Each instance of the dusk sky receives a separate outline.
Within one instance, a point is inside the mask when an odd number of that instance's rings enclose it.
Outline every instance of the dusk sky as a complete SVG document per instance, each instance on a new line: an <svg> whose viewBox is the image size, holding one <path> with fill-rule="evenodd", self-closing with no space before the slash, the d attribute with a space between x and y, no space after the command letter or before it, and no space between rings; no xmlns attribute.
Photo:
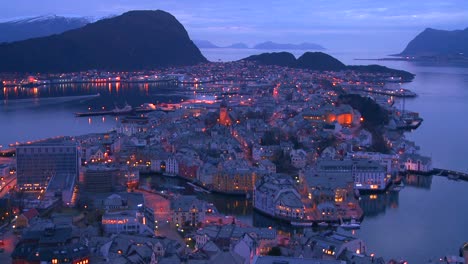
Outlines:
<svg viewBox="0 0 468 264"><path fill-rule="evenodd" d="M245 42L249 45L268 40L293 43L312 42L320 44L331 50L376 50L394 52L400 52L409 40L425 28L429 27L450 30L468 28L468 0L408 0L404 1L360 0L302 0L280 1L247 1L243 0L233 1L208 0L204 1L180 0L81 0L77 1L67 0L16 0L14 1L0 1L0 21L47 14L54 14L68 16L90 16L96 18L120 14L128 10L147 9L160 9L172 13L186 28L192 39L205 39L223 45L235 42Z"/></svg>

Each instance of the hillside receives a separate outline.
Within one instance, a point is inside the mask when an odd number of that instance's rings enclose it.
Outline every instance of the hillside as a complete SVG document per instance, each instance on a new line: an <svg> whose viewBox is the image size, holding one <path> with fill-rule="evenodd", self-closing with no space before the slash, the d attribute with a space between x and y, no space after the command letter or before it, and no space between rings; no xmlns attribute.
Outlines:
<svg viewBox="0 0 468 264"><path fill-rule="evenodd" d="M404 56L454 56L463 55L468 56L468 27L464 30L458 30L450 31L427 28L415 37L399 55Z"/></svg>
<svg viewBox="0 0 468 264"><path fill-rule="evenodd" d="M253 55L243 59L243 60L250 61L255 61L263 65L273 65L289 67L295 67L296 63L296 59L294 55L288 52L279 52L275 53L264 53L257 55Z"/></svg>
<svg viewBox="0 0 468 264"><path fill-rule="evenodd" d="M131 11L115 17L101 20L78 29L71 30L58 35L32 39L0 45L0 72L66 72L92 69L109 70L136 70L179 65L191 65L206 61L206 59L190 39L185 29L174 16L166 12L159 10L155 11Z"/></svg>
<svg viewBox="0 0 468 264"><path fill-rule="evenodd" d="M414 74L405 71L393 69L378 65L370 65L362 66L346 65L335 58L325 53L319 52L306 52L296 60L293 54L286 52L278 52L276 53L265 53L257 55L253 55L241 60L250 61L255 61L263 65L273 65L314 70L319 71L333 71L350 70L358 72L380 73L391 74L402 78L403 81L410 81L414 78Z"/></svg>

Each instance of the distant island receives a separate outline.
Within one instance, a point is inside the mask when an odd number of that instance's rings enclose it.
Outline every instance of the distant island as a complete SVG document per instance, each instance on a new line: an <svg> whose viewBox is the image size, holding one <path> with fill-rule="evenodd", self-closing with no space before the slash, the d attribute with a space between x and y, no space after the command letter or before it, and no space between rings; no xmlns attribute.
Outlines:
<svg viewBox="0 0 468 264"><path fill-rule="evenodd" d="M267 42L260 43L254 46L253 49L268 50L324 50L326 49L322 46L314 43L308 43L306 42L298 44L286 44L276 43L271 41L267 41Z"/></svg>
<svg viewBox="0 0 468 264"><path fill-rule="evenodd" d="M243 49L247 49L249 48L247 44L243 43L236 43L226 46L219 46L207 40L193 40L193 41L197 47L201 49L204 49L209 48L207 49L216 48L224 48Z"/></svg>
<svg viewBox="0 0 468 264"><path fill-rule="evenodd" d="M245 49L271 50L326 50L323 46L313 43L309 43L305 42L304 43L296 44L284 43L286 44L271 42L273 41L268 41L257 44L251 47L244 43L236 43L226 46L220 46L206 40L194 40L194 42L197 46L197 47L201 49L222 48Z"/></svg>
<svg viewBox="0 0 468 264"><path fill-rule="evenodd" d="M0 23L0 43L5 42L11 42L24 40L32 38L41 37L62 33L69 30L80 28L90 23L90 22L87 18L77 17L67 17L52 15L47 15L9 21Z"/></svg>
<svg viewBox="0 0 468 264"><path fill-rule="evenodd" d="M378 65L357 66L351 65L346 65L337 59L323 52L305 52L303 55L296 59L294 55L288 52L276 52L272 53L265 53L257 55L253 55L241 60L250 61L255 61L263 65L273 65L307 69L319 71L334 71L351 70L359 72L380 73L388 73L402 78L402 81L411 81L415 75L405 71L393 69Z"/></svg>
<svg viewBox="0 0 468 264"><path fill-rule="evenodd" d="M236 43L232 44L228 46L226 46L226 48L241 49L247 49L249 48L247 44L243 43Z"/></svg>
<svg viewBox="0 0 468 264"><path fill-rule="evenodd" d="M17 42L0 44L0 72L67 72L94 69L119 71L152 69L154 68L172 66L191 65L207 61L196 46L190 39L183 25L173 16L166 12L158 10L156 11L131 11L118 16L91 23L83 27L52 36L30 39Z"/></svg>

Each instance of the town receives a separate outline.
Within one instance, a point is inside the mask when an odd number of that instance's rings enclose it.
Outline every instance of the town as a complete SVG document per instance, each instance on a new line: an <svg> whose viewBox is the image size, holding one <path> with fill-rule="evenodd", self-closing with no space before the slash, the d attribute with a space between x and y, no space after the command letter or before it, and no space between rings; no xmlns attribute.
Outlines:
<svg viewBox="0 0 468 264"><path fill-rule="evenodd" d="M404 109L404 97L414 97L414 92L401 88L400 77L382 73L364 73L350 70L321 72L285 67L261 65L255 62L239 61L226 63L212 63L140 73L85 72L52 76L29 76L3 81L3 85L24 85L27 89L52 83L83 82L121 83L130 82L156 82L171 86L191 98L177 102L150 102L142 106L131 106L124 112L114 111L107 114L119 115L118 127L105 133L58 137L31 142L14 143L2 153L0 171L2 177L1 222L8 229L2 235L2 251L9 252L14 263L221 263L380 263L407 263L402 259L384 259L367 250L366 242L352 234L366 218L359 202L362 193L376 195L385 191L397 192L405 187L400 178L407 173L434 174L431 158L421 155L417 144L405 138L405 132L418 127L424 121L417 113ZM222 212L210 201L202 198L208 195L237 198L252 204L253 209L265 217L278 222L277 226L257 226ZM184 187L170 184L161 189L152 184L152 178L182 179L194 191L188 195ZM137 107L148 111L135 112Z"/></svg>

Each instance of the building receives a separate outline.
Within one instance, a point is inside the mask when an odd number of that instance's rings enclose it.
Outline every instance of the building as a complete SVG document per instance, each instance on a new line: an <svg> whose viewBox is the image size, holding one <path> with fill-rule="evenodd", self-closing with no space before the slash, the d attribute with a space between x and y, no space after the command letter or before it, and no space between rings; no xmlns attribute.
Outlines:
<svg viewBox="0 0 468 264"><path fill-rule="evenodd" d="M32 209L27 210L17 217L16 222L16 228L24 228L29 226L31 221L32 220L38 217L39 215L38 211L34 208L30 208Z"/></svg>
<svg viewBox="0 0 468 264"><path fill-rule="evenodd" d="M421 172L425 173L430 172L433 170L431 158L422 156L417 154L405 154L400 157L401 161L404 165L404 169L402 170L417 172Z"/></svg>
<svg viewBox="0 0 468 264"><path fill-rule="evenodd" d="M172 216L172 223L178 227L189 226L196 226L200 223L204 222L205 218L206 205L204 201L199 200L194 196L180 196L172 200L170 205Z"/></svg>
<svg viewBox="0 0 468 264"><path fill-rule="evenodd" d="M234 160L230 160L218 165L218 171L215 175L213 179L213 190L218 192L234 194L246 194L251 193L254 189L257 176L257 171L252 167L248 166L245 162L241 162Z"/></svg>
<svg viewBox="0 0 468 264"><path fill-rule="evenodd" d="M390 182L390 175L386 173L386 168L381 165L378 161L368 160L334 160L322 159L317 162L316 168L316 172L320 177L329 178L341 177L345 178L351 175L354 181L354 188L358 190L385 190Z"/></svg>
<svg viewBox="0 0 468 264"><path fill-rule="evenodd" d="M306 166L307 158L307 154L304 150L300 149L296 150L292 150L290 153L291 165L296 168L303 168Z"/></svg>
<svg viewBox="0 0 468 264"><path fill-rule="evenodd" d="M230 119L227 105L225 101L223 101L220 105L219 123L220 124L226 126L230 126L232 122L231 123L231 119Z"/></svg>
<svg viewBox="0 0 468 264"><path fill-rule="evenodd" d="M310 263L317 264L346 264L346 261L338 260L327 260L312 258L297 257L275 256L262 256L256 255L251 263L254 264L280 264L278 263L285 264L293 263L296 264L312 264Z"/></svg>
<svg viewBox="0 0 468 264"><path fill-rule="evenodd" d="M98 193L111 192L116 184L116 180L119 170L113 167L110 167L106 165L91 165L86 168L84 175L84 186L86 191L92 193Z"/></svg>
<svg viewBox="0 0 468 264"><path fill-rule="evenodd" d="M25 230L22 235L11 256L13 264L22 264L29 263L33 264L48 263L56 264L61 263L86 264L90 263L89 258L90 253L87 246L79 242L80 237L73 232L71 226L60 226L60 227L52 225L53 226L44 226L44 228Z"/></svg>
<svg viewBox="0 0 468 264"><path fill-rule="evenodd" d="M286 175L276 175L264 176L263 179L256 186L254 194L254 208L273 217L289 220L300 220L304 219L305 207L301 200L301 196L294 186L292 178Z"/></svg>
<svg viewBox="0 0 468 264"><path fill-rule="evenodd" d="M197 248L203 248L207 243L212 242L223 251L227 251L234 247L239 241L244 240L250 247L254 248L254 252L257 254L266 254L273 246L277 245L277 230L273 228L243 227L232 225L210 225L196 231L195 238ZM244 236L248 233L248 237Z"/></svg>
<svg viewBox="0 0 468 264"><path fill-rule="evenodd" d="M143 228L142 229L143 214L137 211L129 210L113 212L108 212L102 216L101 223L105 233L110 234L128 233L129 234L137 234L141 232Z"/></svg>
<svg viewBox="0 0 468 264"><path fill-rule="evenodd" d="M316 233L311 230L307 230L299 236L295 236L286 250L289 257L309 259L309 263L332 263L379 264L383 264L387 263L383 259L372 254L368 255L366 245L363 240L352 236L341 233L330 231ZM296 263L303 263L299 261Z"/></svg>
<svg viewBox="0 0 468 264"><path fill-rule="evenodd" d="M35 191L46 189L49 183L55 179L57 181L67 181L70 185L74 185L79 176L79 167L77 143L71 140L61 139L29 144L20 145L16 147L17 163L17 185L20 190Z"/></svg>

